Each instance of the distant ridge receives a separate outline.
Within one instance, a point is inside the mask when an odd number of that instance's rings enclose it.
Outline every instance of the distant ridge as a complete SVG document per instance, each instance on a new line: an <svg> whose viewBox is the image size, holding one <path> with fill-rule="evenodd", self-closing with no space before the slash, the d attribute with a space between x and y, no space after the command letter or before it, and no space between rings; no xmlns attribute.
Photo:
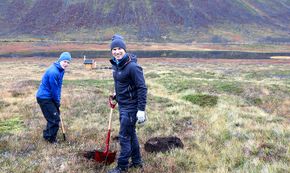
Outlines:
<svg viewBox="0 0 290 173"><path fill-rule="evenodd" d="M0 3L0 39L25 39L29 38L38 39L62 40L75 41L108 41L113 33L117 32L122 34L126 37L128 41L176 42L187 43L197 42L218 43L242 43L246 42L277 43L290 43L290 0L265 0L261 1L255 0L152 0L141 1L129 0L31 0L2 0Z"/></svg>

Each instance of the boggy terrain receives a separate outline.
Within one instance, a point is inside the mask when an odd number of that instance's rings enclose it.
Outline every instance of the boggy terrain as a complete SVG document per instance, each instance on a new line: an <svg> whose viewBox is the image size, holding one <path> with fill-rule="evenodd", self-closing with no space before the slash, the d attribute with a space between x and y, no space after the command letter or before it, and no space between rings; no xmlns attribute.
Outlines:
<svg viewBox="0 0 290 173"><path fill-rule="evenodd" d="M251 60L218 59L158 58L141 58L137 61L143 66L146 82L148 86L148 102L147 106L148 120L145 126L137 127L146 173L161 172L173 173L178 172L287 172L289 168L289 151L290 81L289 60L285 59ZM51 145L45 142L41 136L45 121L35 99L35 93L45 69L57 58L33 57L35 58L0 58L0 168L1 172L105 172L115 165L105 166L86 159L79 153L104 147L109 113L108 95L113 92L113 83L111 70L98 68L91 70L85 70L82 59L74 59L64 78L61 110L66 131L67 141L62 141L61 130L58 137L60 143L56 145ZM163 153L147 153L144 149L144 145L150 137L178 136L185 146ZM119 124L117 108L113 113L112 137L117 136ZM97 58L97 67L109 66L108 59ZM117 141L112 140L111 148L120 151ZM140 172L137 168L129 172Z"/></svg>

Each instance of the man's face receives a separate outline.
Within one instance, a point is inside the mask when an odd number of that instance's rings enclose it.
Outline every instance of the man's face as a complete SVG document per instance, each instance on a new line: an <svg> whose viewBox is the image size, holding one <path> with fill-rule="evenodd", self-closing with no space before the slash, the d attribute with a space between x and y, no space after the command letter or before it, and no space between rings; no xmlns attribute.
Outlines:
<svg viewBox="0 0 290 173"><path fill-rule="evenodd" d="M66 67L67 69L70 64L70 61L65 60L60 62L61 67L62 67L65 71Z"/></svg>
<svg viewBox="0 0 290 173"><path fill-rule="evenodd" d="M119 47L114 47L116 48L113 48L111 52L113 56L114 57L118 60L121 60L125 54L126 53L124 49Z"/></svg>

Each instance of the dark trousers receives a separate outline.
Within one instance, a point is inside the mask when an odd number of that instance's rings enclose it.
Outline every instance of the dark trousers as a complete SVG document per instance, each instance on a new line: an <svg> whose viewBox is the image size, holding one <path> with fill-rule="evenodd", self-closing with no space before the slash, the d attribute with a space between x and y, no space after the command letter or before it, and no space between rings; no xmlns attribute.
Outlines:
<svg viewBox="0 0 290 173"><path fill-rule="evenodd" d="M43 130L43 138L51 142L55 141L56 139L57 133L59 129L60 115L59 109L54 102L50 99L43 99L37 98L37 101L47 122L46 128L47 129Z"/></svg>
<svg viewBox="0 0 290 173"><path fill-rule="evenodd" d="M125 169L128 168L130 158L132 159L132 163L136 164L140 164L142 162L141 157L139 144L138 139L136 132L136 120L137 122L136 113L138 112L132 112L120 111L120 123L119 140L121 148L120 154L118 160L118 167Z"/></svg>

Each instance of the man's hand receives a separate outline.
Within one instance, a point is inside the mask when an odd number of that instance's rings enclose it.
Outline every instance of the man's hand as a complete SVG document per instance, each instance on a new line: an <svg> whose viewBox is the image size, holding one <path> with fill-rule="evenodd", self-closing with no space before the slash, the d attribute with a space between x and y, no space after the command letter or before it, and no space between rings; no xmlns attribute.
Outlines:
<svg viewBox="0 0 290 173"><path fill-rule="evenodd" d="M60 114L60 103L58 103L54 102L55 105L59 114Z"/></svg>
<svg viewBox="0 0 290 173"><path fill-rule="evenodd" d="M116 94L115 93L109 96L113 101L116 101Z"/></svg>
<svg viewBox="0 0 290 173"><path fill-rule="evenodd" d="M114 93L113 95L109 95L109 103L110 107L114 109L117 103L116 99L116 95Z"/></svg>
<svg viewBox="0 0 290 173"><path fill-rule="evenodd" d="M141 111L139 110L136 115L137 117L137 122L138 124L143 125L144 124L146 120L146 116L145 111Z"/></svg>

